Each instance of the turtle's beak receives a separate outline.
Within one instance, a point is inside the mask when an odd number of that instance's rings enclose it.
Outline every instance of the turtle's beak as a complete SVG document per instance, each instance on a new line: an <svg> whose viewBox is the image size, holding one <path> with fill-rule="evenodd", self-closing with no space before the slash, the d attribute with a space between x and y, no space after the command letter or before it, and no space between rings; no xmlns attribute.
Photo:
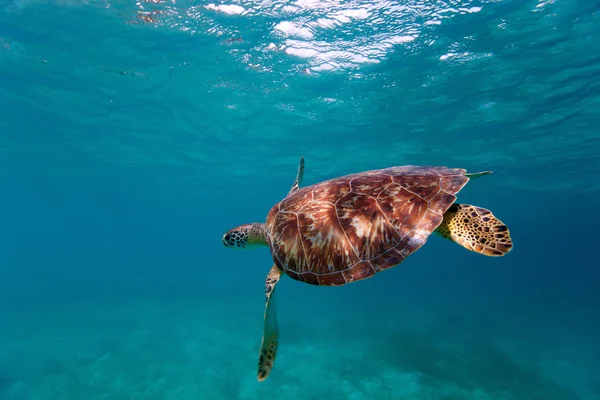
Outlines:
<svg viewBox="0 0 600 400"><path fill-rule="evenodd" d="M223 236L222 240L225 247L229 247L230 243L229 242L231 235L228 233L227 233Z"/></svg>

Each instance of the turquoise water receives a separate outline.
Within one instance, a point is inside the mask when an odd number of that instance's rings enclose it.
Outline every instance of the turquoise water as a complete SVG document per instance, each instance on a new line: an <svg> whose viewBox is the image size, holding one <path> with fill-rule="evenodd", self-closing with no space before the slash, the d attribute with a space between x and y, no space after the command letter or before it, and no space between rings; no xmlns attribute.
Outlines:
<svg viewBox="0 0 600 400"><path fill-rule="evenodd" d="M135 399L355 399L600 400L600 303L596 229L600 221L600 2L575 0L405 1L141 1L135 2L2 0L0 6L0 400ZM275 368L265 383L256 381L256 367L263 323L265 277L273 262L267 249L235 251L223 247L222 233L239 224L264 220L268 211L291 188L300 155L306 158L305 186L356 171L406 164L437 165L495 172L469 183L458 200L488 208L510 227L516 248L504 258L483 257L436 237L400 265L367 280L341 287L315 287L284 277L277 287L277 305L281 338Z"/></svg>

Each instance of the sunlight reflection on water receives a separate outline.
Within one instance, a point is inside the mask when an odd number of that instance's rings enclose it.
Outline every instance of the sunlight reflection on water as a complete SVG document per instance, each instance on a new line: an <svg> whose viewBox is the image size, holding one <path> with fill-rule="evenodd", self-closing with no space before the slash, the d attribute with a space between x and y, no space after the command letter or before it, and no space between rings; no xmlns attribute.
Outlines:
<svg viewBox="0 0 600 400"><path fill-rule="evenodd" d="M455 16L480 12L483 7L471 1L402 2L398 1L321 1L317 0L279 1L249 1L234 3L209 3L201 5L183 2L151 0L137 2L138 18L145 22L197 34L209 33L221 37L243 41L245 35L252 37L252 47L250 55L238 55L240 60L259 70L268 70L269 53L283 53L305 64L303 72L333 71L350 69L377 63L385 59L396 46L411 46L414 40L427 33L431 26L439 26L446 20ZM451 52L446 58L466 57ZM473 58L478 55L466 55Z"/></svg>

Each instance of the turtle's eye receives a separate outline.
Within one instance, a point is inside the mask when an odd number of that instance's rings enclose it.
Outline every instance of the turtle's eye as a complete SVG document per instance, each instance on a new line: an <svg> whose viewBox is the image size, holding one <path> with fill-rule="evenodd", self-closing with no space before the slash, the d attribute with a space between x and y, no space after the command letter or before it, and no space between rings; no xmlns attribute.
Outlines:
<svg viewBox="0 0 600 400"><path fill-rule="evenodd" d="M227 233L223 238L223 244L226 246L231 245L230 241L231 237L231 234Z"/></svg>

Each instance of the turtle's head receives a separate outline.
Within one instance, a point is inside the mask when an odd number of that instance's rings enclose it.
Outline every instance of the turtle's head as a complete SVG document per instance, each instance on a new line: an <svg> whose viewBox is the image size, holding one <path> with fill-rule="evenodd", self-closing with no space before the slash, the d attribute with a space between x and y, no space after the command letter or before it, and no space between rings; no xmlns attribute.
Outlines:
<svg viewBox="0 0 600 400"><path fill-rule="evenodd" d="M237 249L245 249L268 245L266 231L263 223L253 223L251 224L243 224L228 231L223 235L222 240L225 247Z"/></svg>

